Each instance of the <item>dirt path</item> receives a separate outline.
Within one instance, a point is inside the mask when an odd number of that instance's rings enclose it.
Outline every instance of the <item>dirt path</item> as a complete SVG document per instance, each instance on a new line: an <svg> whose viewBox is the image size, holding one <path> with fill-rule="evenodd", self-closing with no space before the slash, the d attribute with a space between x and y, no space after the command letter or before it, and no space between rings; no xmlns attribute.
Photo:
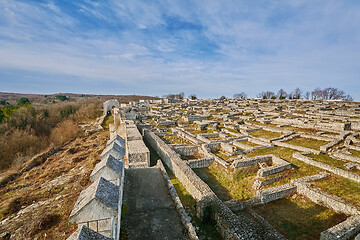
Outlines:
<svg viewBox="0 0 360 240"><path fill-rule="evenodd" d="M180 218L177 213L175 206L170 196L166 185L159 169L155 167L151 168L141 169L127 169L125 173L124 198L123 206L125 204L126 213L122 223L128 234L128 239L188 239L186 235L186 231L181 223Z"/></svg>

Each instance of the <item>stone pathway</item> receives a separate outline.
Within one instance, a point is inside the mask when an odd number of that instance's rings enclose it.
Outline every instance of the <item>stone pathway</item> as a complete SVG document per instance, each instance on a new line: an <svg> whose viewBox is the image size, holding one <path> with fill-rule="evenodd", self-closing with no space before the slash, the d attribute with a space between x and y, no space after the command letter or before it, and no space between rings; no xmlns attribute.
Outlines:
<svg viewBox="0 0 360 240"><path fill-rule="evenodd" d="M125 174L125 179L123 205L127 207L126 213L121 225L128 232L128 239L188 239L186 232L176 211L176 209L159 169L155 167L151 168L126 169Z"/></svg>

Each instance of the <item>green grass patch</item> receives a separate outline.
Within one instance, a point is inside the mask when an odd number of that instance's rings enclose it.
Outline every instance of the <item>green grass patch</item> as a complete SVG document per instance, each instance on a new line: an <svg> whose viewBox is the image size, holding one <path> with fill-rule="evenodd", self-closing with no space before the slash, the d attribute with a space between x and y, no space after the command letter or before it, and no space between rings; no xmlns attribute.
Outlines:
<svg viewBox="0 0 360 240"><path fill-rule="evenodd" d="M278 132L274 132L268 131L261 129L262 130L251 131L250 134L254 137L262 138L271 139L279 137L284 134Z"/></svg>
<svg viewBox="0 0 360 240"><path fill-rule="evenodd" d="M113 124L114 122L114 116L110 114L108 114L105 118L102 124L102 126L105 131L109 131L109 124Z"/></svg>
<svg viewBox="0 0 360 240"><path fill-rule="evenodd" d="M340 168L343 168L343 165L346 163L343 161L332 158L326 154L322 153L318 154L320 155L312 154L307 155L307 157L309 157L315 160L332 166Z"/></svg>
<svg viewBox="0 0 360 240"><path fill-rule="evenodd" d="M312 183L315 187L319 188L324 191L342 198L343 199L355 205L356 206L360 207L360 184L357 183L348 179L336 175L332 175L327 177L327 178L320 181L317 181Z"/></svg>
<svg viewBox="0 0 360 240"><path fill-rule="evenodd" d="M234 198L245 200L249 199L255 195L255 192L252 191L252 186L255 180L256 174L258 168L256 165L251 167L239 169L235 171L229 172L225 171L223 167L218 165L219 164L214 163L207 168L195 169L194 170L201 179L206 182L209 186L216 194L219 198L225 201Z"/></svg>
<svg viewBox="0 0 360 240"><path fill-rule="evenodd" d="M357 157L359 157L360 159L360 151L354 150L350 150L352 149L348 150L352 153L352 156Z"/></svg>
<svg viewBox="0 0 360 240"><path fill-rule="evenodd" d="M301 195L298 194L296 198L286 198L278 200L256 208L254 210L262 216L283 235L289 239L319 239L320 233L325 230L345 220L348 216L336 213L331 209L318 205Z"/></svg>
<svg viewBox="0 0 360 240"><path fill-rule="evenodd" d="M286 141L286 143L294 145L299 146L305 147L317 150L321 149L320 148L320 146L322 146L328 143L327 141L318 140L306 138L299 137L299 138L292 139L288 141Z"/></svg>

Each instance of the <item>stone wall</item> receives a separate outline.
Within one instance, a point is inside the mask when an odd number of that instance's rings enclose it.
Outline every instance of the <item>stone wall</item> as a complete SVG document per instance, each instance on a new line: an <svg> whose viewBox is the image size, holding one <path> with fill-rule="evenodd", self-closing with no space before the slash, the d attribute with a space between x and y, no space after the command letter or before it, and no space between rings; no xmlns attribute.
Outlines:
<svg viewBox="0 0 360 240"><path fill-rule="evenodd" d="M198 146L176 146L172 145L172 149L177 153L183 156L193 156L198 153Z"/></svg>
<svg viewBox="0 0 360 240"><path fill-rule="evenodd" d="M285 143L280 141L274 141L273 143L274 145L288 148L296 150L303 152L312 153L317 155L320 154L320 151L304 147Z"/></svg>
<svg viewBox="0 0 360 240"><path fill-rule="evenodd" d="M264 204L283 198L290 195L291 194L296 191L296 186L295 186L292 184L287 184L283 185L258 191L257 192L256 194L258 198L260 198L261 203Z"/></svg>
<svg viewBox="0 0 360 240"><path fill-rule="evenodd" d="M329 155L335 158L348 161L353 162L360 163L360 158L349 155L339 152L333 152L329 153Z"/></svg>
<svg viewBox="0 0 360 240"><path fill-rule="evenodd" d="M178 136L190 141L191 142L193 142L195 144L202 144L203 142L198 139L192 134L188 133L176 128L174 128L173 127L172 132L178 134Z"/></svg>
<svg viewBox="0 0 360 240"><path fill-rule="evenodd" d="M327 240L352 239L356 233L359 233L360 229L360 216L351 216L344 221L324 231L320 234L320 240Z"/></svg>
<svg viewBox="0 0 360 240"><path fill-rule="evenodd" d="M194 168L203 168L208 167L214 162L214 158L212 158L208 157L208 158L197 159L193 160L188 160L187 163L189 167L193 169Z"/></svg>
<svg viewBox="0 0 360 240"><path fill-rule="evenodd" d="M334 167L324 163L316 161L309 157L307 157L297 152L293 154L293 157L299 160L316 167L326 170L335 174L346 178L356 182L359 183L360 183L360 176L354 173L338 168Z"/></svg>
<svg viewBox="0 0 360 240"><path fill-rule="evenodd" d="M249 166L262 162L266 161L270 161L271 160L273 155L260 155L262 156L258 156L247 158L242 158L234 161L232 165L234 168L245 167Z"/></svg>
<svg viewBox="0 0 360 240"><path fill-rule="evenodd" d="M292 182L297 186L297 192L306 196L312 201L320 205L322 205L332 209L337 212L347 214L347 215L351 215L360 214L360 211L356 207L351 204L346 202L342 199L334 195L331 195L322 191L321 190L311 186L311 183L307 182L295 181Z"/></svg>
<svg viewBox="0 0 360 240"><path fill-rule="evenodd" d="M108 111L109 111L113 108L115 108L113 107L119 108L119 102L115 99L111 99L106 101L103 103L103 111L105 116L106 116Z"/></svg>

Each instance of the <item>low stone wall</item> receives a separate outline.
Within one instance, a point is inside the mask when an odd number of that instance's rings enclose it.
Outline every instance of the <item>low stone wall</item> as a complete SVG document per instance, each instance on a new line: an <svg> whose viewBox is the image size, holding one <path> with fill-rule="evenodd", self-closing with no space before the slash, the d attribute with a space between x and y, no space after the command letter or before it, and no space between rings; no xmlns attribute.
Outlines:
<svg viewBox="0 0 360 240"><path fill-rule="evenodd" d="M221 142L220 145L221 149L225 152L226 152L230 154L234 154L236 152L236 148L233 146L227 143Z"/></svg>
<svg viewBox="0 0 360 240"><path fill-rule="evenodd" d="M234 141L233 144L235 146L245 150L252 151L254 148L252 146L245 144L242 143L237 141Z"/></svg>
<svg viewBox="0 0 360 240"><path fill-rule="evenodd" d="M333 152L329 153L329 155L335 158L348 161L353 162L360 163L360 158L349 155L339 152Z"/></svg>
<svg viewBox="0 0 360 240"><path fill-rule="evenodd" d="M324 141L329 141L327 142L333 141L333 138L323 137L325 136L320 136L309 134L300 134L300 137L305 138L317 140Z"/></svg>
<svg viewBox="0 0 360 240"><path fill-rule="evenodd" d="M339 239L343 240L352 239L353 236L360 231L360 216L352 216L348 218L345 221L338 224L333 227L328 229L324 231L320 234L320 240L339 240Z"/></svg>
<svg viewBox="0 0 360 240"><path fill-rule="evenodd" d="M320 146L320 150L324 152L328 151L328 150L334 146L339 144L342 140L343 139L338 139L334 140L322 146Z"/></svg>
<svg viewBox="0 0 360 240"><path fill-rule="evenodd" d="M191 219L186 212L176 191L164 167L161 161L158 161L157 165L160 170L162 173L164 179L167 184L170 194L175 204L176 208L177 211L181 219L181 221L185 228L188 232L188 237L189 235L190 240L197 240L198 238L195 229L191 223Z"/></svg>
<svg viewBox="0 0 360 240"><path fill-rule="evenodd" d="M274 146L270 143L270 141L267 142L259 140L259 138L250 137L249 136L248 141L262 146L270 147Z"/></svg>
<svg viewBox="0 0 360 240"><path fill-rule="evenodd" d="M276 165L260 169L259 170L257 173L257 176L262 177L264 177L273 174L281 172L285 170L286 169L291 169L291 164L287 162L279 165Z"/></svg>
<svg viewBox="0 0 360 240"><path fill-rule="evenodd" d="M316 161L309 157L307 157L297 152L293 154L293 157L299 160L316 167L326 170L335 174L346 178L356 182L359 183L360 183L360 176L354 173L338 168L334 167L324 163Z"/></svg>
<svg viewBox="0 0 360 240"><path fill-rule="evenodd" d="M356 207L351 204L346 202L342 199L334 195L331 195L322 191L321 190L311 186L311 183L307 182L299 182L293 181L293 182L297 187L297 192L306 196L311 200L316 203L320 205L322 205L332 209L337 212L342 213L349 215L353 215L360 214L360 211Z"/></svg>
<svg viewBox="0 0 360 240"><path fill-rule="evenodd" d="M284 185L257 191L256 195L260 200L262 204L265 204L285 197L290 195L291 194L296 191L296 186L295 186L292 184L286 184Z"/></svg>
<svg viewBox="0 0 360 240"><path fill-rule="evenodd" d="M203 168L208 167L214 162L214 158L212 158L208 157L208 158L197 159L193 160L188 160L187 163L189 167L193 169L194 168Z"/></svg>
<svg viewBox="0 0 360 240"><path fill-rule="evenodd" d="M261 162L268 161L270 161L271 160L273 155L260 155L262 156L257 156L249 158L242 158L234 161L232 165L232 167L237 168L241 167L245 167L257 164Z"/></svg>
<svg viewBox="0 0 360 240"><path fill-rule="evenodd" d="M214 160L225 168L227 168L230 164L216 155L212 153L212 152L208 150L208 146L210 146L213 144L203 144L201 147L202 150L205 156L209 158L213 158Z"/></svg>
<svg viewBox="0 0 360 240"><path fill-rule="evenodd" d="M203 142L196 138L197 137L193 135L189 133L188 133L176 128L172 128L172 132L178 134L178 136L190 141L191 142L195 144L202 144Z"/></svg>
<svg viewBox="0 0 360 240"><path fill-rule="evenodd" d="M176 146L172 145L172 149L177 153L183 156L192 156L198 153L198 146Z"/></svg>
<svg viewBox="0 0 360 240"><path fill-rule="evenodd" d="M303 152L305 152L312 153L317 155L320 154L320 151L304 147L285 143L280 141L274 141L273 143L274 145L288 148L296 150Z"/></svg>

